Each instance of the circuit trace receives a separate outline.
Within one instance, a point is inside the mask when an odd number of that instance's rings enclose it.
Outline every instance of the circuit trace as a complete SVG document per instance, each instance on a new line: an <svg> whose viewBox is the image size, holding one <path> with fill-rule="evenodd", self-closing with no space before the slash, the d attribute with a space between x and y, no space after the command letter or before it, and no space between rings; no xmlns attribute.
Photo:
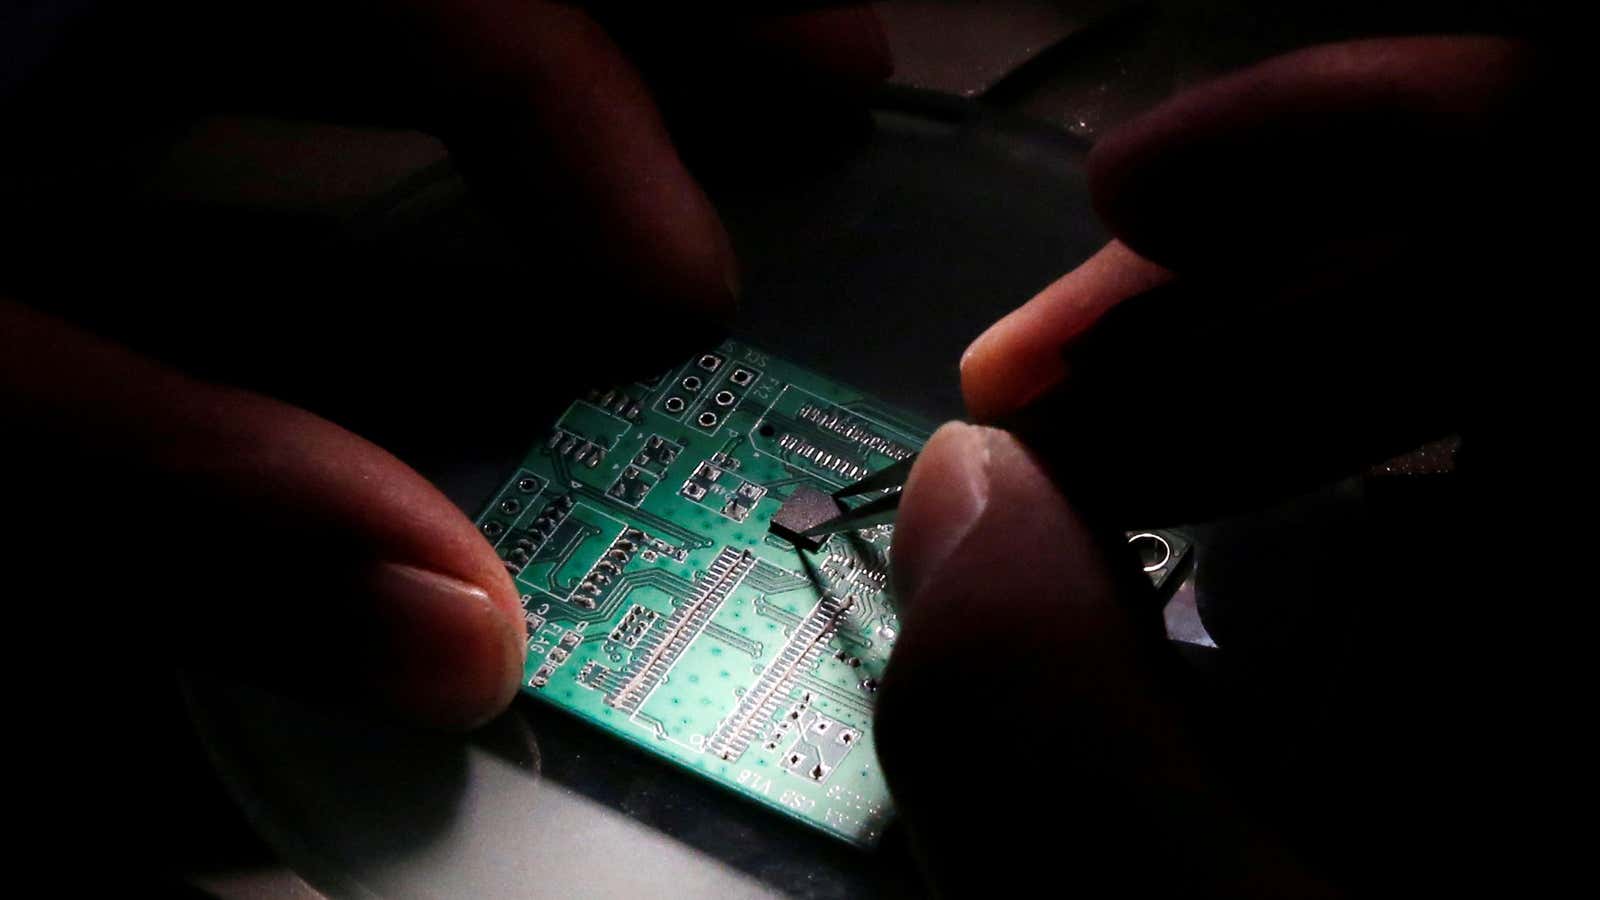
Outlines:
<svg viewBox="0 0 1600 900"><path fill-rule="evenodd" d="M523 690L651 752L829 834L862 846L875 844L893 811L873 746L872 703L900 625L889 589L890 524L796 545L782 523L818 513L832 491L918 451L932 430L927 422L732 339L653 379L600 387L573 401L488 504L477 522L522 591L530 643Z"/></svg>

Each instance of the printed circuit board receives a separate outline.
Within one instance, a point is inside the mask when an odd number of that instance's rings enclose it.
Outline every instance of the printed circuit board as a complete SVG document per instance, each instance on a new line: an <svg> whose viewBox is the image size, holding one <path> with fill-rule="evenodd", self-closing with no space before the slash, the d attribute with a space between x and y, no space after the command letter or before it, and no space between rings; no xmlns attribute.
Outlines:
<svg viewBox="0 0 1600 900"><path fill-rule="evenodd" d="M741 343L729 341L654 379L598 388L572 403L478 518L523 593L530 640L524 690L745 795L855 844L872 845L892 813L874 750L871 723L873 699L899 626L887 585L891 524L833 536L813 553L769 531L771 521L791 498L811 500L917 451L932 430L929 424Z"/></svg>
<svg viewBox="0 0 1600 900"><path fill-rule="evenodd" d="M851 843L872 846L893 814L873 745L872 710L876 691L900 626L888 587L891 524L806 541L797 533L841 510L829 493L919 451L933 426L821 376L731 340L656 378L596 388L571 404L500 489L477 520L522 591L530 643L523 690L716 782ZM1129 536L1153 581L1163 590L1180 579L1188 542L1173 532L1145 532Z"/></svg>

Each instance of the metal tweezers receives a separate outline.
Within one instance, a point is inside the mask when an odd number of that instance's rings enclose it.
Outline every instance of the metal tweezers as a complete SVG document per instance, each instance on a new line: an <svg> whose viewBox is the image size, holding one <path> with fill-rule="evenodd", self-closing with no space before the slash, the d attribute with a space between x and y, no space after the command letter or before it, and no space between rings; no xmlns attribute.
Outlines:
<svg viewBox="0 0 1600 900"><path fill-rule="evenodd" d="M895 517L901 496L901 490L917 457L916 453L869 475L832 493L833 499L838 500L886 489L891 492L850 509L835 517L810 528L801 533L803 537L819 537L846 531L866 528L892 521Z"/></svg>

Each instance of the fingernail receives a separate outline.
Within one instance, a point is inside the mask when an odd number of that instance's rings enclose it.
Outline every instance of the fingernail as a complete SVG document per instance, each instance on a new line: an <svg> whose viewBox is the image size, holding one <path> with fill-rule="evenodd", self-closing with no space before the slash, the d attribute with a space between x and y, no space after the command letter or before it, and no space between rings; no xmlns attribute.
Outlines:
<svg viewBox="0 0 1600 900"><path fill-rule="evenodd" d="M978 421L1003 421L1079 375L1079 359L1073 350L1109 311L1126 301L1172 280L1171 272L1142 258L1118 241L1114 241L994 324L969 345L961 360L962 389L969 411Z"/></svg>
<svg viewBox="0 0 1600 900"><path fill-rule="evenodd" d="M992 325L970 343L961 355L958 365L958 369L963 376L967 372L975 354L982 352L982 344L993 329Z"/></svg>
<svg viewBox="0 0 1600 900"><path fill-rule="evenodd" d="M892 553L892 567L898 597L904 607L916 604L918 595L938 579L938 573L976 525L986 509L990 495L989 469L993 429L954 422L942 426L926 444L906 485L897 523Z"/></svg>
<svg viewBox="0 0 1600 900"><path fill-rule="evenodd" d="M485 589L450 576L410 566L384 562L371 567L363 585L372 593L368 674L380 701L402 716L431 727L470 728L493 717L508 705L520 682L523 646L520 638Z"/></svg>
<svg viewBox="0 0 1600 900"><path fill-rule="evenodd" d="M1065 381L1067 374L1065 358L1059 346L1041 346L1037 335L1027 332L1028 322L1016 312L999 320L971 343L962 355L959 366L964 400L970 413L980 421L995 421L1014 413Z"/></svg>

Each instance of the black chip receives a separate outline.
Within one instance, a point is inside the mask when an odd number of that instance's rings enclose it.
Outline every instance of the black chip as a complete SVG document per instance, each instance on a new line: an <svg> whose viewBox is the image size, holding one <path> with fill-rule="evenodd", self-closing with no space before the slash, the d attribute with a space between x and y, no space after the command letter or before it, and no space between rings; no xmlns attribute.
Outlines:
<svg viewBox="0 0 1600 900"><path fill-rule="evenodd" d="M825 538L802 537L801 533L839 515L842 511L838 503L830 495L801 484L783 503L770 522L771 532L799 546L813 551L819 548Z"/></svg>

